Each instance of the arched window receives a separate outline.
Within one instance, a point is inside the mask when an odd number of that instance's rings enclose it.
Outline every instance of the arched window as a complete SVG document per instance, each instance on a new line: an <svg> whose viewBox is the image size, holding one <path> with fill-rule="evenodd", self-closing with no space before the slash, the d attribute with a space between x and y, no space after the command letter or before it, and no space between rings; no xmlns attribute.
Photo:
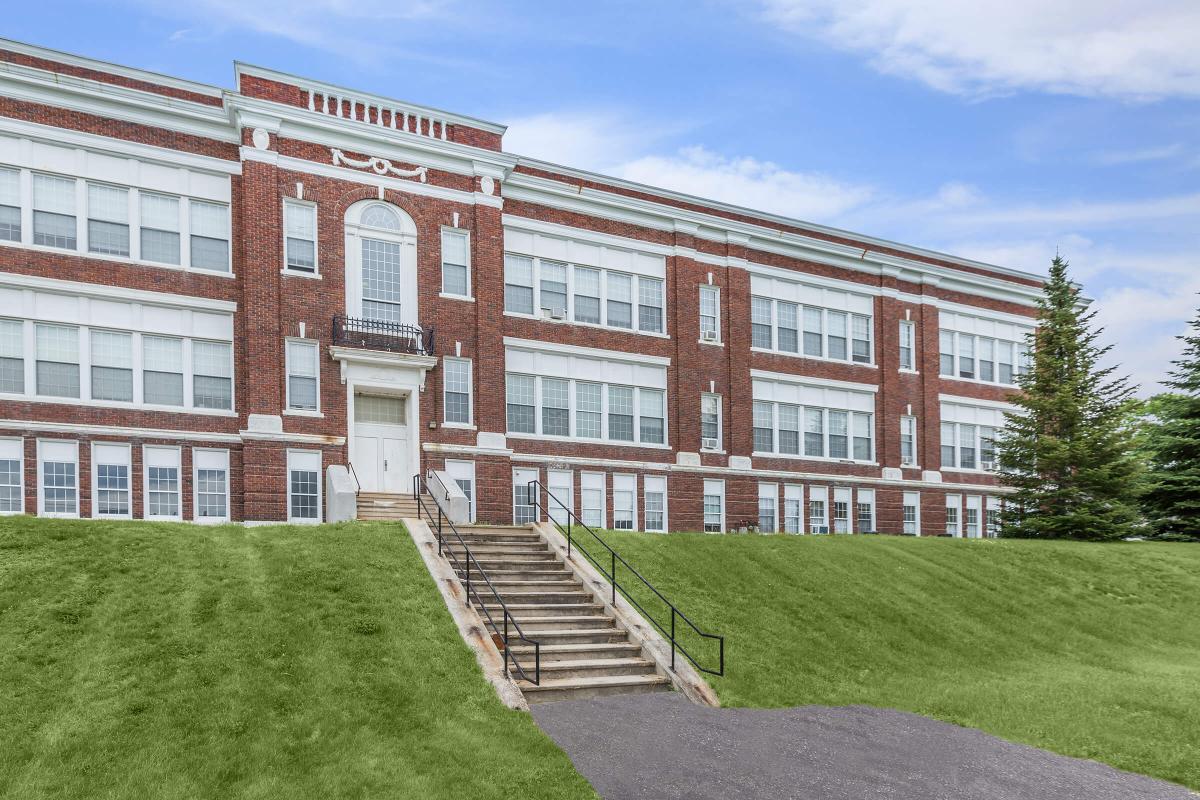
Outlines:
<svg viewBox="0 0 1200 800"><path fill-rule="evenodd" d="M369 205L362 213L359 224L364 227L397 232L401 230L400 220L397 214L389 207L380 203Z"/></svg>
<svg viewBox="0 0 1200 800"><path fill-rule="evenodd" d="M415 225L409 216L396 207L378 201L370 200L354 204L346 213L346 236L348 315L369 320L392 323L416 323Z"/></svg>

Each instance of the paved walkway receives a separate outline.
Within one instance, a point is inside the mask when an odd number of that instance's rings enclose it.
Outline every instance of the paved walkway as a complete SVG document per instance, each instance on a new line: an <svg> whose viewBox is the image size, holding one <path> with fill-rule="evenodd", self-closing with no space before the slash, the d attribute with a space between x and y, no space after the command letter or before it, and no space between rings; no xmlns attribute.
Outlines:
<svg viewBox="0 0 1200 800"><path fill-rule="evenodd" d="M1093 762L1069 758L908 713L861 707L836 708L813 706L784 709L710 709L694 705L674 692L533 705L534 720L569 754L576 767L606 800L734 800L801 798L808 800L1141 800L1195 800L1198 796L1179 786L1124 772Z"/></svg>

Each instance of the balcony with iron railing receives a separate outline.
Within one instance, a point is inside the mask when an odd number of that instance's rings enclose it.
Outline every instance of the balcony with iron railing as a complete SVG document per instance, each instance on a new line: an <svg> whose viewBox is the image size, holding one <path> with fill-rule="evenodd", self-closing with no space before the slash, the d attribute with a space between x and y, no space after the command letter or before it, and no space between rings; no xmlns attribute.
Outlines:
<svg viewBox="0 0 1200 800"><path fill-rule="evenodd" d="M335 315L333 319L332 341L333 345L419 356L434 356L434 327L355 317Z"/></svg>

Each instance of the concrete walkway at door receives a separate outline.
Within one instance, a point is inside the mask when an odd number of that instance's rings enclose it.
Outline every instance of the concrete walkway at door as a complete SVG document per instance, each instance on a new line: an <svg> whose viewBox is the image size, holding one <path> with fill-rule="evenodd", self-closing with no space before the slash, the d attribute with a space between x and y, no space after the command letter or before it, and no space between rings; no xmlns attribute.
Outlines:
<svg viewBox="0 0 1200 800"><path fill-rule="evenodd" d="M694 705L678 694L666 693L551 703L533 707L534 720L569 754L576 767L606 800L731 800L802 798L808 800L1098 800L1194 800L1199 796L1180 786L1124 772L1099 763L1065 757L909 713L865 707L803 707L784 709L715 709Z"/></svg>

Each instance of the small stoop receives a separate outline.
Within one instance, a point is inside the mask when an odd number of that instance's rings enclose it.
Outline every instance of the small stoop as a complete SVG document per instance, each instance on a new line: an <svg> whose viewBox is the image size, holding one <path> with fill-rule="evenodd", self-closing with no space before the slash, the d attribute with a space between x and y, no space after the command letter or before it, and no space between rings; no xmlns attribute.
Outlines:
<svg viewBox="0 0 1200 800"><path fill-rule="evenodd" d="M528 639L536 641L541 645L541 672L539 685L519 678L517 667L509 666L509 672L528 703L669 690L672 682L659 671L654 661L646 657L641 647L582 583L536 530L526 527L460 526L462 537ZM510 653L531 676L534 663L534 647L514 640ZM484 607L499 622L503 612L488 590L477 590L484 599ZM448 547L458 558L457 575L461 584L467 579L463 549L456 542Z"/></svg>
<svg viewBox="0 0 1200 800"><path fill-rule="evenodd" d="M359 492L357 499L357 519L365 521L384 521L419 517L417 497L407 494L375 493ZM434 508L432 498L428 495L423 495L426 508Z"/></svg>

